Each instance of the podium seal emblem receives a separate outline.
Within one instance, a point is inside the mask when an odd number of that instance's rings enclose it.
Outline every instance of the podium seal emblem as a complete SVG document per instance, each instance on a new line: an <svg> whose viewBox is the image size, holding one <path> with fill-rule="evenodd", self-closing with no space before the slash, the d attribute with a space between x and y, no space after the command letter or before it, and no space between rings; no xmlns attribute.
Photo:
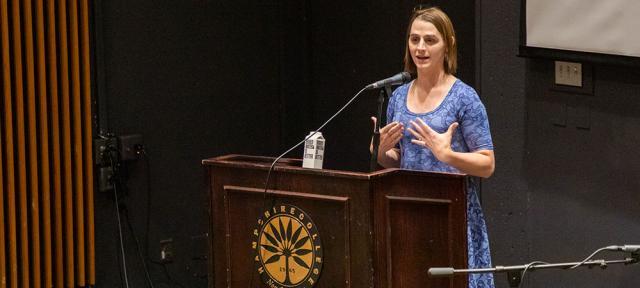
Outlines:
<svg viewBox="0 0 640 288"><path fill-rule="evenodd" d="M259 227L253 230L252 248L254 248L257 271L260 275L262 280L268 287L277 288L311 288L317 283L322 268L323 256L320 237L317 229L311 218L302 210L295 206L287 204L279 204L264 212L257 221Z"/></svg>

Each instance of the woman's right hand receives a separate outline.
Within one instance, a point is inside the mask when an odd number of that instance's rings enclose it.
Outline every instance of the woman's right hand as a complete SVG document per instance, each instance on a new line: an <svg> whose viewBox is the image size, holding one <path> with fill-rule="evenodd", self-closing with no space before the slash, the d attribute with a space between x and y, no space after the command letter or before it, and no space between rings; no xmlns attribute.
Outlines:
<svg viewBox="0 0 640 288"><path fill-rule="evenodd" d="M403 136L404 128L402 124L398 122L393 122L388 124L380 129L380 139L378 151L378 155L385 155L387 151L388 151L396 147L397 144ZM372 122L373 120L374 130L377 121L376 117L371 117Z"/></svg>

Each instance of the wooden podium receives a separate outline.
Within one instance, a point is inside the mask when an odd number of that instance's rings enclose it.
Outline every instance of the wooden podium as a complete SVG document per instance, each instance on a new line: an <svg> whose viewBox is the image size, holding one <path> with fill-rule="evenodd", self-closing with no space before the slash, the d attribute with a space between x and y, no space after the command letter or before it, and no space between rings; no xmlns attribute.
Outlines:
<svg viewBox="0 0 640 288"><path fill-rule="evenodd" d="M272 172L268 191L264 193L266 175L273 158L237 155L230 155L203 160L203 165L207 168L210 188L210 287L287 287L279 285L263 283L260 263L256 261L255 234L267 211L275 211L290 204L305 212L312 221L322 245L322 265L313 287L421 287L467 287L467 276L458 276L451 278L428 278L427 269L431 267L467 267L466 218L466 176L462 175L388 169L367 173L301 168L302 160L282 159ZM286 229L279 236L284 239Z"/></svg>

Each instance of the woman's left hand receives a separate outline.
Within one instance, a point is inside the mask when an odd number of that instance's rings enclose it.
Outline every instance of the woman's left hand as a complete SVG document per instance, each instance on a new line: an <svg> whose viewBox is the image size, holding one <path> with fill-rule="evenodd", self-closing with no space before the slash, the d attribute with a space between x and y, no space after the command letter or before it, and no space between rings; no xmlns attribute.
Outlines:
<svg viewBox="0 0 640 288"><path fill-rule="evenodd" d="M413 126L407 129L416 139L412 139L412 143L425 147L431 150L434 155L439 161L447 163L447 157L451 151L451 144L452 136L459 124L455 122L450 125L447 131L443 133L438 133L429 126L420 118L417 118L409 123Z"/></svg>

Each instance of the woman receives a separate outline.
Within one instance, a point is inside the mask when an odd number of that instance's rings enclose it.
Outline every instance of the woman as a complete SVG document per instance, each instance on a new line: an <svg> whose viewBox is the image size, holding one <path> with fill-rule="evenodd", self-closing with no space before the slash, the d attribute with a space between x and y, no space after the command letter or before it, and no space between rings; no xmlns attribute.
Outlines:
<svg viewBox="0 0 640 288"><path fill-rule="evenodd" d="M387 111L387 125L380 130L380 139L378 161L384 168L399 167L405 169L460 173L486 178L492 175L495 162L492 143L486 111L475 90L454 76L457 65L457 54L456 41L452 23L446 14L437 7L414 11L407 32L407 42L404 59L405 70L414 76L415 80L396 89L390 99ZM480 181L475 177L470 177L467 205L468 221L468 262L469 268L491 267L488 237L485 222L477 195ZM494 287L492 274L469 274L469 287Z"/></svg>

